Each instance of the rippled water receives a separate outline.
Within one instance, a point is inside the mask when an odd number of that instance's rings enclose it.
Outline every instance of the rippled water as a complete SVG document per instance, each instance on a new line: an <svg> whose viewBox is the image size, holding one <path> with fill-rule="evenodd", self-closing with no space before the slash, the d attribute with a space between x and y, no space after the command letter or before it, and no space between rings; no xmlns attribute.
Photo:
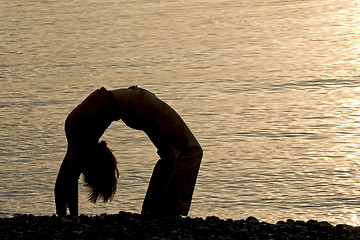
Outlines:
<svg viewBox="0 0 360 240"><path fill-rule="evenodd" d="M274 222L289 218L306 220L312 218L338 223L360 225L360 148L360 1L332 0L305 1L248 0L240 1L220 0L100 1L96 0L44 1L13 0L0 2L0 128L0 217L20 213L49 215L55 212L53 190L55 179L66 149L66 141L63 128L66 115L94 89L104 86L109 89L125 87L136 84L152 91L176 109L188 124L204 148L204 157L196 188L190 215L204 217L210 215L239 219L252 215L263 221ZM86 189L80 184L80 213L93 214L127 211L140 212L142 202L153 167L157 159L156 150L143 133L129 129L120 121L112 125L103 137L117 156L121 173L117 195L113 203L93 205L86 200Z"/></svg>

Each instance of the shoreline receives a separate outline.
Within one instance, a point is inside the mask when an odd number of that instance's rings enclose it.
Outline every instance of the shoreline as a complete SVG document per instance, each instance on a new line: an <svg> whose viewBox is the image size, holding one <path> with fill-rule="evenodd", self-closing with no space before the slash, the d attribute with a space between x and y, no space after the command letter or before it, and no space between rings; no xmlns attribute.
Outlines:
<svg viewBox="0 0 360 240"><path fill-rule="evenodd" d="M275 224L261 222L254 217L249 217L244 220L223 219L213 216L204 218L172 216L166 216L144 215L135 213L123 212L119 212L119 214L88 216L84 215L74 218L70 217L44 216L24 215L18 214L10 218L0 218L0 233L1 239L100 239L108 240L117 239L130 239L168 240L177 239L185 240L206 239L222 240L239 239L247 239L251 240L260 239L312 239L316 240L329 239L360 239L360 226L352 226L344 224L332 225L328 222L315 220L299 221L289 219L285 221L280 221Z"/></svg>

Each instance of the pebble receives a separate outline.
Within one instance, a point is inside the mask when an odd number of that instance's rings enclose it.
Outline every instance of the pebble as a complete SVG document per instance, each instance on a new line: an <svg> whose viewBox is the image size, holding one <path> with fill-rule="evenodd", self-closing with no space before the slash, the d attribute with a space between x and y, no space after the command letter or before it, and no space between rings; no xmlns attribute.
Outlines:
<svg viewBox="0 0 360 240"><path fill-rule="evenodd" d="M72 223L72 220L68 219L64 217L61 217L60 219L61 223L68 224L68 223Z"/></svg>
<svg viewBox="0 0 360 240"><path fill-rule="evenodd" d="M258 224L259 222L259 220L254 217L249 217L246 219L246 223L247 222L251 224Z"/></svg>

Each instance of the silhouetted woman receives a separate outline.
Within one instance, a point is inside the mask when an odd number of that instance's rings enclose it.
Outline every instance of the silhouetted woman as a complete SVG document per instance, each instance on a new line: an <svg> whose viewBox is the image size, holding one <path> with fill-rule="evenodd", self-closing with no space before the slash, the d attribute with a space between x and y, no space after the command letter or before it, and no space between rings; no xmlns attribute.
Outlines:
<svg viewBox="0 0 360 240"><path fill-rule="evenodd" d="M120 119L128 126L135 129L144 131L156 147L160 159L155 166L143 204L142 213L149 213L170 215L174 214L187 215L189 210L194 189L202 157L202 149L196 139L180 116L169 106L147 90L134 86L127 89L121 89L109 91L102 87L92 93L70 113L66 120L65 129L68 145L66 154L59 171L55 186L56 213L60 216L66 215L67 208L69 208L70 214L74 216L78 215L78 181L80 174L84 174L84 180L90 191L89 200L94 203L99 199L107 201L112 199L116 190L117 180L119 174L116 164L116 160L104 141L99 142L100 138L112 122Z"/></svg>

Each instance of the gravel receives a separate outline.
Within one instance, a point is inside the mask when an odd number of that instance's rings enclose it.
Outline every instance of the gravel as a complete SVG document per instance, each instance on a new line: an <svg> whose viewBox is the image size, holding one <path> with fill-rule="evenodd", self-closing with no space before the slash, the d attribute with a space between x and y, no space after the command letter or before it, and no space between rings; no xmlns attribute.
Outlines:
<svg viewBox="0 0 360 240"><path fill-rule="evenodd" d="M360 227L356 227L342 224L334 226L324 221L319 222L315 220L303 221L297 221L289 219L286 221L280 221L275 224L270 224L265 222L261 222L254 217L249 217L245 220L235 220L229 219L225 220L214 216L205 218L195 218L175 216L168 217L151 215L144 215L125 212L121 212L118 214L108 215L104 214L95 216L91 216L81 215L75 218L69 217L45 216L23 215L18 214L11 218L0 218L0 239L55 239L100 239L108 240L117 239L124 239L129 240L136 239L159 240L181 240L210 239L219 240L242 239L247 240L274 239L287 239L291 240L302 239L317 240L334 239L338 240L345 239L360 239Z"/></svg>

